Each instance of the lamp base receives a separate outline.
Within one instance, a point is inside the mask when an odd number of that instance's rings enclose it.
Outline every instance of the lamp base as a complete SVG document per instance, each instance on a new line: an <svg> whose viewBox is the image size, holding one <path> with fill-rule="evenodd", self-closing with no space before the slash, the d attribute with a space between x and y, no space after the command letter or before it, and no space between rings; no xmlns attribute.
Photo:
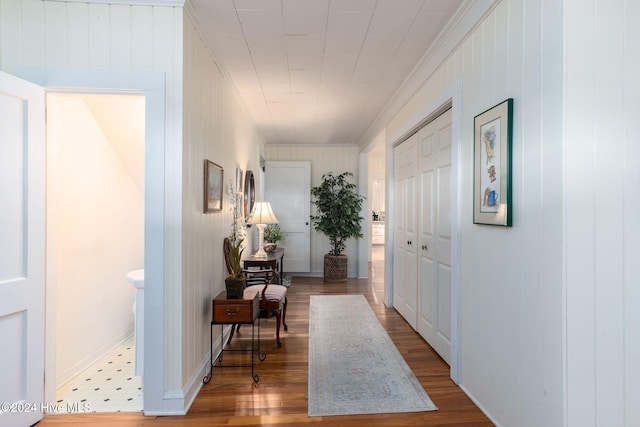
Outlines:
<svg viewBox="0 0 640 427"><path fill-rule="evenodd" d="M256 258L265 258L265 260L268 256L268 255L264 250L262 247L254 254L255 259Z"/></svg>
<svg viewBox="0 0 640 427"><path fill-rule="evenodd" d="M263 246L264 238L264 229L266 226L266 224L256 224L259 234L259 248L257 252L255 253L254 257L257 258L268 258L267 254L264 250Z"/></svg>

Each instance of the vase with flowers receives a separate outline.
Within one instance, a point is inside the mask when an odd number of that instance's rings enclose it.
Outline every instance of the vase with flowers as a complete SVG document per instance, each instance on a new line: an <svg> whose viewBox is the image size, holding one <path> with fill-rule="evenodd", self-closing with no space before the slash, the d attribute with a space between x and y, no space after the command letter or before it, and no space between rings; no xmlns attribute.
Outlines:
<svg viewBox="0 0 640 427"><path fill-rule="evenodd" d="M238 194L234 190L233 184L229 183L227 191L230 195L231 207L230 209L232 213L233 219L231 226L230 235L226 238L228 246L225 250L228 250L228 264L229 274L225 280L225 284L227 293L227 298L242 298L246 284L246 277L243 270L241 260L244 249L243 244L245 237L245 230L243 220L241 216Z"/></svg>

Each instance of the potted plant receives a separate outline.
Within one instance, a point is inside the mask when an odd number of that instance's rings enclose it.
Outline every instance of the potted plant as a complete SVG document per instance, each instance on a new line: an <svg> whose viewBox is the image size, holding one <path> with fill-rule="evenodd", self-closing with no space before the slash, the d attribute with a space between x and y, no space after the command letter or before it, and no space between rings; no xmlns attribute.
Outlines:
<svg viewBox="0 0 640 427"><path fill-rule="evenodd" d="M227 298L242 298L246 284L246 278L243 271L241 258L244 250L242 245L244 241L245 231L237 198L232 185L229 181L227 191L230 195L231 206L231 210L233 218L230 235L225 240L225 251L228 251L227 267L229 274L225 280L225 284L227 293Z"/></svg>
<svg viewBox="0 0 640 427"><path fill-rule="evenodd" d="M277 246L277 242L285 239L285 233L282 232L278 224L268 224L264 230L263 238L265 243L264 248L265 252L269 253L275 250Z"/></svg>
<svg viewBox="0 0 640 427"><path fill-rule="evenodd" d="M347 276L348 258L343 253L346 246L346 240L352 237L362 237L361 228L361 222L363 218L360 214L364 197L356 192L356 185L347 181L346 177L354 175L350 172L346 172L336 175L331 172L323 175L321 184L311 189L311 195L316 198L312 202L316 207L316 215L311 215L311 219L314 224L314 229L329 237L331 250L324 257L324 280L329 281L346 281Z"/></svg>
<svg viewBox="0 0 640 427"><path fill-rule="evenodd" d="M229 249L230 273L225 280L225 284L227 293L227 298L242 298L246 284L246 279L242 267L241 259L244 249L242 245L244 238L237 239L234 241L229 237Z"/></svg>

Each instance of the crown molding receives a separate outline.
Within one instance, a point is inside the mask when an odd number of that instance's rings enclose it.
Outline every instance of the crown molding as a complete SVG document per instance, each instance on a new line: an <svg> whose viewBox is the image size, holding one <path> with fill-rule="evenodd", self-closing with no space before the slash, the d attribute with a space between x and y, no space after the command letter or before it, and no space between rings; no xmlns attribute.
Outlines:
<svg viewBox="0 0 640 427"><path fill-rule="evenodd" d="M494 9L501 0L467 0L461 5L431 46L416 65L406 79L360 139L358 144L363 150L383 131L389 122L403 107L450 54L460 46L468 36L484 19L489 12Z"/></svg>
<svg viewBox="0 0 640 427"><path fill-rule="evenodd" d="M54 2L75 3L98 4L124 5L137 6L154 6L177 7L184 7L185 0L46 0Z"/></svg>

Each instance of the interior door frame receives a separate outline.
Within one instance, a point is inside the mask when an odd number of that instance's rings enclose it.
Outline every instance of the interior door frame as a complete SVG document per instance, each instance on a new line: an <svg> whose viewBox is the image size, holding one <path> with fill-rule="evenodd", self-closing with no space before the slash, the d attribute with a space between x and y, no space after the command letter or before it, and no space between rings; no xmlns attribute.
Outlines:
<svg viewBox="0 0 640 427"><path fill-rule="evenodd" d="M145 98L145 231L144 255L145 282L157 284L145 291L145 324L156 325L145 334L145 350L144 407L163 407L164 394L164 336L171 334L164 319L180 307L166 307L164 294L165 282L165 228L156 226L151 230L151 224L164 224L165 190L165 77L163 73L153 72L123 72L88 70L67 70L63 73L49 69L20 68L9 72L13 75L44 87L45 93L83 93L120 94L124 91L131 91L143 94ZM55 402L56 379L55 374L55 338L56 324L55 283L52 279L50 263L56 261L47 257L45 316L45 402ZM51 253L48 246L46 252Z"/></svg>
<svg viewBox="0 0 640 427"><path fill-rule="evenodd" d="M433 120L448 108L452 108L452 130L451 203L451 298L450 302L451 354L450 377L457 385L460 380L461 360L460 349L460 319L461 253L460 239L461 235L461 220L460 207L462 206L461 195L462 178L461 174L462 152L462 143L461 139L462 129L462 79L458 79L452 84L426 103L422 109L411 116L399 129L395 134L386 133L386 167L385 190L387 195L385 208L388 213L392 212L395 199L393 186L395 174L394 167L394 148L426 124ZM385 304L389 307L393 307L393 246L395 241L394 230L395 223L394 215L387 214L386 222L385 253Z"/></svg>

